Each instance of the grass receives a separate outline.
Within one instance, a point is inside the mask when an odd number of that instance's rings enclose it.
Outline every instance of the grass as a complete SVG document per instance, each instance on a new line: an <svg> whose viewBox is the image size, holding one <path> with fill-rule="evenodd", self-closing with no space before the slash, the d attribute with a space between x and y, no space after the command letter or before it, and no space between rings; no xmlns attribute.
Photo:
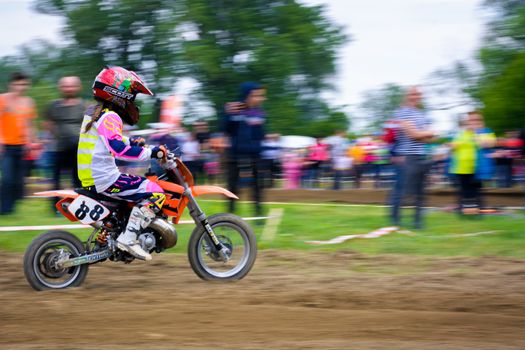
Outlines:
<svg viewBox="0 0 525 350"><path fill-rule="evenodd" d="M368 206L348 206L326 205L317 206L284 204L266 205L267 210L274 208L284 208L283 217L274 240L270 241L264 240L261 236L264 226L250 222L259 239L259 249L287 249L329 251L344 249L373 254L387 253L444 256L500 256L525 258L525 242L523 229L525 222L525 216L521 213L503 216L488 216L478 220L470 218L459 218L456 214L433 211L426 214L427 229L416 231L411 236L396 233L373 239L356 239L335 245L315 246L304 243L308 240L326 240L342 235L367 233L376 229L389 225L386 216L387 208ZM45 225L70 223L67 219L55 216L51 213L49 201L43 199L26 199L18 206L25 209L23 214L21 209L14 215L0 217L0 226ZM0 250L22 252L34 237L42 233L35 231L20 231L18 232L0 232ZM171 252L185 252L188 240L194 225L178 225L177 229L179 234L179 244ZM199 203L208 215L226 211L226 202L204 200ZM237 215L252 216L252 206L247 203L239 203ZM460 237L452 235L480 232L497 230L495 234ZM82 239L87 238L90 229L71 230ZM184 219L190 219L186 212Z"/></svg>

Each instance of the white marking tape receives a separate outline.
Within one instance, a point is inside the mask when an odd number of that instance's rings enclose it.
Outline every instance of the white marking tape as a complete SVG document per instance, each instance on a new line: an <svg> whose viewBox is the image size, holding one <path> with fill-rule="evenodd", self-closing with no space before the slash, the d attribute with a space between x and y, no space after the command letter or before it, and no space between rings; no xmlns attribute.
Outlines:
<svg viewBox="0 0 525 350"><path fill-rule="evenodd" d="M375 238L390 234L397 231L399 227L385 227L365 234L359 234L339 236L327 241L305 241L305 243L317 245L336 244L342 243L348 240L358 238Z"/></svg>
<svg viewBox="0 0 525 350"><path fill-rule="evenodd" d="M502 232L504 232L500 230L496 230L492 231L484 231L472 233L454 234L441 235L421 236L419 237L428 238L443 238L464 237L471 237L485 235L496 234Z"/></svg>
<svg viewBox="0 0 525 350"><path fill-rule="evenodd" d="M55 229L76 229L93 228L89 225L75 224L68 224L66 225L53 225L31 226L6 226L0 227L0 232L28 231L50 230ZM261 220L267 219L270 217L248 217L242 219L246 221ZM194 224L194 221L190 220L182 220L177 224Z"/></svg>
<svg viewBox="0 0 525 350"><path fill-rule="evenodd" d="M371 232L366 234L360 234L339 236L327 241L305 241L305 243L317 245L335 244L339 244L351 239L360 238L377 238L395 232L411 236L417 236L413 232L405 230L401 230L399 231L397 227L386 227ZM502 232L500 229L495 231L486 231L471 233L456 234L438 235L433 235L429 236L425 235L417 235L418 237L425 238L445 238L468 237L472 237L484 235L496 234Z"/></svg>

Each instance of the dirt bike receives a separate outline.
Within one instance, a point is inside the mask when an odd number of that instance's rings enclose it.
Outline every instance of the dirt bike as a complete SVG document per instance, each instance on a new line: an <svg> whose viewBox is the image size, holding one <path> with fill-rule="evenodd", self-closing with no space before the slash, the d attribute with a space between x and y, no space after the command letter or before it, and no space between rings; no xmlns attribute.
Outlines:
<svg viewBox="0 0 525 350"><path fill-rule="evenodd" d="M252 229L242 218L231 214L222 213L207 217L194 198L206 194L222 194L229 198L238 199L236 195L225 189L215 186L195 186L192 174L177 155L170 153L161 165L165 171L160 177L146 173L148 179L157 183L165 192L166 198L162 209L146 228L137 237L144 251L160 253L177 245L178 236L174 225L178 223L186 207L196 224L188 243L188 258L193 271L203 280L237 280L246 276L255 262L257 250L256 239ZM35 195L59 197L56 208L63 216L74 222L79 221L94 228L85 243L69 232L57 230L48 231L35 238L26 250L24 257L24 273L29 284L36 290L59 289L81 285L87 276L89 265L109 260L130 263L135 259L132 255L117 248L116 240L126 227L128 218L134 203L116 199L84 189L75 189L75 191L65 190L39 192Z"/></svg>

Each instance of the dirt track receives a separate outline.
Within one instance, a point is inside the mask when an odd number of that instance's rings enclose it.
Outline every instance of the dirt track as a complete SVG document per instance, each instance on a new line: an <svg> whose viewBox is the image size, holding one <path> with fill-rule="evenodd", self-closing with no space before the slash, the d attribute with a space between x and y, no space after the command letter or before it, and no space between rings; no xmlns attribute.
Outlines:
<svg viewBox="0 0 525 350"><path fill-rule="evenodd" d="M139 262L128 265L107 263L92 267L85 283L81 288L50 292L33 292L22 275L21 255L0 252L0 348L5 349L222 349L494 349L525 349L525 336L523 329L525 322L525 261L495 258L420 258L401 256L366 256L350 252L305 254L268 251L262 251L250 276L238 283L220 284L201 281L193 274L184 255L177 254L158 256L150 263Z"/></svg>
<svg viewBox="0 0 525 350"><path fill-rule="evenodd" d="M360 204L385 204L389 195L389 191L384 189L377 189L364 188L360 189L348 189L336 191L330 190L309 190L301 189L293 190L273 189L265 191L264 201L289 202L330 202ZM518 206L520 207L525 205L525 197L523 188L517 186L511 189L488 189L484 191L486 205L495 207L510 206ZM432 189L427 191L426 205L439 207L455 205L457 202L457 193L452 189ZM250 200L252 197L250 191L244 190L241 194L241 199L245 199Z"/></svg>

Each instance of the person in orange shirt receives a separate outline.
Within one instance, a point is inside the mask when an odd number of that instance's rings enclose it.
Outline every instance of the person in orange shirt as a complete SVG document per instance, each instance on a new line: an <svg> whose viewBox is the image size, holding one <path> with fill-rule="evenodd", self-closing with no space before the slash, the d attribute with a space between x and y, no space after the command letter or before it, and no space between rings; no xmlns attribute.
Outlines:
<svg viewBox="0 0 525 350"><path fill-rule="evenodd" d="M21 73L13 73L10 78L8 92L0 95L0 153L2 157L1 167L2 171L2 176L0 188L0 215L11 214L14 210L15 202L23 197L24 191L24 165L23 158L31 143L35 134L33 126L33 121L36 115L34 101L25 95L30 85L29 77Z"/></svg>
<svg viewBox="0 0 525 350"><path fill-rule="evenodd" d="M360 142L356 142L353 146L348 149L348 155L352 160L354 177L355 181L354 184L354 188L360 188L361 184L361 180L362 176L364 163L366 155L366 151Z"/></svg>

